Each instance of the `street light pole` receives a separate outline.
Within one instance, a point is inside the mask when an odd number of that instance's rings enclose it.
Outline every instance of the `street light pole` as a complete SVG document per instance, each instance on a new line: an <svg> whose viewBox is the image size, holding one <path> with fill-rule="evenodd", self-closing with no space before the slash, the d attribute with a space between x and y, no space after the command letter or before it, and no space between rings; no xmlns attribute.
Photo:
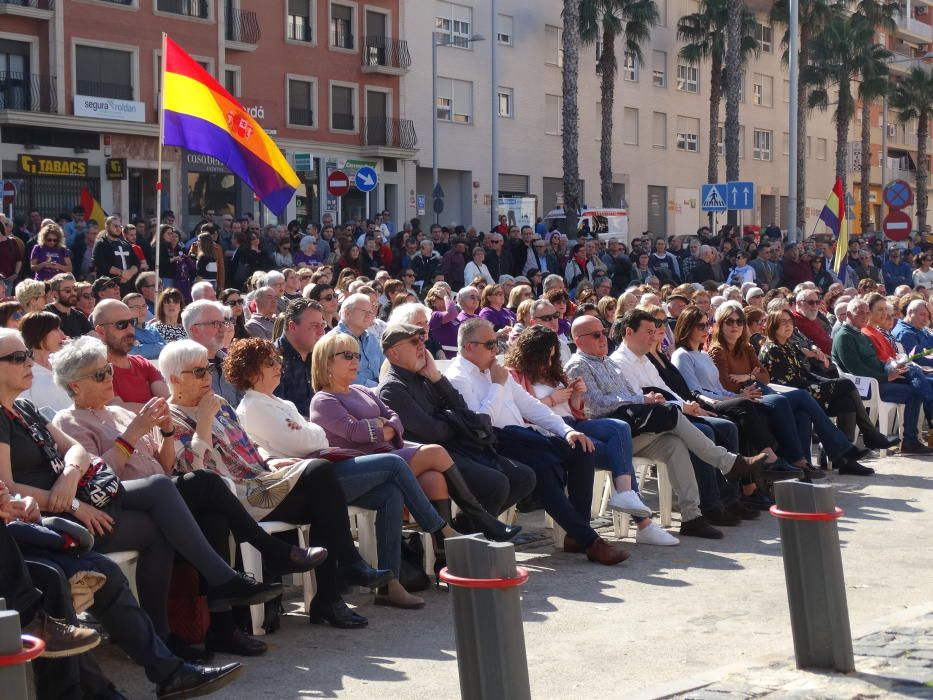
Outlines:
<svg viewBox="0 0 933 700"><path fill-rule="evenodd" d="M438 37L437 32L432 31L432 145L432 212L433 210L433 192L436 191L439 182L438 167L438 148L437 144L438 138L437 101L437 55ZM434 223L438 223L438 215L435 211L434 216Z"/></svg>
<svg viewBox="0 0 933 700"><path fill-rule="evenodd" d="M491 0L490 4L491 20L491 100L492 104L491 115L492 122L491 127L491 191L490 214L491 218L490 231L495 225L497 210L496 205L498 197L498 120L499 116L498 103L497 50L498 39L497 26L497 0Z"/></svg>
<svg viewBox="0 0 933 700"><path fill-rule="evenodd" d="M887 179L887 160L888 102L888 96L886 91L883 96L882 129L882 143L880 163L881 177L881 187L883 192ZM880 212L882 221L886 217L885 210L884 196L881 199L881 208Z"/></svg>
<svg viewBox="0 0 933 700"><path fill-rule="evenodd" d="M787 220L788 242L797 242L797 230L796 211L797 207L798 155L797 141L798 137L798 95L799 61L798 55L799 45L799 0L790 0L789 7L789 141L788 204Z"/></svg>

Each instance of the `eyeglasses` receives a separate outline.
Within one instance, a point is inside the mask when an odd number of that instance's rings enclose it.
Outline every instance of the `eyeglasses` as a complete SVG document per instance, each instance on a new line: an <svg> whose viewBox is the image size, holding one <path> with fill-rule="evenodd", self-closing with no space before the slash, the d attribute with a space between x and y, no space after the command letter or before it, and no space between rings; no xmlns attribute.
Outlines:
<svg viewBox="0 0 933 700"><path fill-rule="evenodd" d="M723 321L723 325L731 327L743 327L746 325L746 321L744 319L732 318L728 318Z"/></svg>
<svg viewBox="0 0 933 700"><path fill-rule="evenodd" d="M810 299L806 299L801 302L802 303L809 306L814 306L818 304L819 302L818 300Z"/></svg>
<svg viewBox="0 0 933 700"><path fill-rule="evenodd" d="M112 377L114 372L112 363L107 363L104 367L94 371L94 372L78 377L78 380L92 378L97 383L103 383L107 377Z"/></svg>
<svg viewBox="0 0 933 700"><path fill-rule="evenodd" d="M415 274L411 273L407 273L403 276L406 278L415 278Z"/></svg>
<svg viewBox="0 0 933 700"><path fill-rule="evenodd" d="M498 340L494 339L486 341L467 341L467 344L477 345L481 345L486 349L491 351L498 348Z"/></svg>
<svg viewBox="0 0 933 700"><path fill-rule="evenodd" d="M233 321L224 319L226 320L221 321L201 322L192 325L195 326L210 326L216 330L226 326L232 325Z"/></svg>
<svg viewBox="0 0 933 700"><path fill-rule="evenodd" d="M0 361L7 362L13 364L24 364L33 358L33 350L25 350L23 351L16 351L4 356L0 357Z"/></svg>
<svg viewBox="0 0 933 700"><path fill-rule="evenodd" d="M553 314L549 314L533 317L537 320L545 323L554 321L560 319L560 314L556 313L551 313Z"/></svg>
<svg viewBox="0 0 933 700"><path fill-rule="evenodd" d="M124 330L130 326L136 327L138 323L136 317L133 318L125 319L113 322L99 323L98 325L104 326L108 325L112 325L118 330Z"/></svg>
<svg viewBox="0 0 933 700"><path fill-rule="evenodd" d="M193 375L195 379L203 379L206 375L214 373L214 365L210 364L203 367L199 367L189 370L184 370L180 373L189 373Z"/></svg>
<svg viewBox="0 0 933 700"><path fill-rule="evenodd" d="M241 298L237 299L229 300L225 302L227 306L233 307L234 306L241 306L244 304L244 300Z"/></svg>
<svg viewBox="0 0 933 700"><path fill-rule="evenodd" d="M360 352L346 351L342 351L340 352L336 352L331 356L335 358L339 356L347 361L351 361L355 360L357 361L361 360L362 356Z"/></svg>
<svg viewBox="0 0 933 700"><path fill-rule="evenodd" d="M693 330L700 330L704 331L704 332L708 330L710 324L707 322L703 322L705 323L698 323L693 326Z"/></svg>
<svg viewBox="0 0 933 700"><path fill-rule="evenodd" d="M139 286L142 288L152 288L156 286L155 283L150 283L148 284L143 284Z"/></svg>
<svg viewBox="0 0 933 700"><path fill-rule="evenodd" d="M334 300L336 295L330 294L319 297L319 301L324 301L329 302Z"/></svg>
<svg viewBox="0 0 933 700"><path fill-rule="evenodd" d="M263 363L265 367L272 368L278 365L283 365L283 359L280 355L276 354L272 355L265 359Z"/></svg>
<svg viewBox="0 0 933 700"><path fill-rule="evenodd" d="M599 340L601 338L607 338L609 334L608 330L603 329L603 330L587 333L581 334L575 337L578 339L585 337L590 337L595 340Z"/></svg>
<svg viewBox="0 0 933 700"><path fill-rule="evenodd" d="M51 243L55 244L60 242L60 239L56 238L52 238L46 237L45 240L46 243Z"/></svg>
<svg viewBox="0 0 933 700"><path fill-rule="evenodd" d="M131 305L133 306L128 305L128 308L133 311L138 311L147 308L145 304L141 304L143 305Z"/></svg>

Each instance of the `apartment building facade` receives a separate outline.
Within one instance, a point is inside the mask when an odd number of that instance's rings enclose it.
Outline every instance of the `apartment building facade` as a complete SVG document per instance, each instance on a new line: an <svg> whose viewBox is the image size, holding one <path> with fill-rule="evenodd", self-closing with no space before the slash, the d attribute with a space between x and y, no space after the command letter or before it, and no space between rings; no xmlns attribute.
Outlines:
<svg viewBox="0 0 933 700"><path fill-rule="evenodd" d="M431 43L434 30L446 45L437 47L439 180L446 196L442 221L486 226L491 218L491 124L497 119L499 140L499 196L535 196L538 216L559 204L562 172L560 124L562 47L561 0L497 0L494 20L489 2L433 0L434 25L424 21L425 0L405 0L403 33L412 49L413 69L403 78L404 108L421 138L413 178L417 194L426 196L428 217L431 213ZM619 200L628 204L632 229L670 235L694 232L706 219L700 210L699 191L706 179L709 142L709 65L689 66L678 58L677 19L698 9L696 0L657 0L662 21L644 48L644 66L624 56L621 40L615 49L620 61L614 109L613 186ZM754 211L745 213L745 223L777 223L786 229L789 81L781 60L782 27L772 27L766 17L770 2L749 3L758 15L762 54L749 62L744 73L741 112L741 175L758 186ZM595 45L581 47L579 79L579 161L584 203L599 206L599 158L601 110ZM829 113L814 112L808 121L807 234L813 229L832 184L835 140ZM491 48L496 49L498 79L494 95L491 83ZM720 159L720 180L725 181L724 158ZM482 35L483 41L468 41L475 34Z"/></svg>
<svg viewBox="0 0 933 700"><path fill-rule="evenodd" d="M415 156L417 139L412 123L401 118L401 79L411 64L406 44L399 37L401 22L399 0L195 0L0 0L0 166L3 177L21 180L25 186L14 204L17 214L34 207L51 216L75 206L81 186L90 188L107 211L148 218L159 208L173 210L183 225L194 225L203 212L255 212L263 221L320 220L327 210L344 219L402 205L402 162ZM155 186L158 157L158 114L162 31L167 33L243 104L283 150L302 180L296 198L280 218L264 209L241 180L210 157L167 147L163 153L163 192L158 203ZM370 196L356 190L339 200L326 194L326 174L336 168L357 169L366 163L381 173L379 187Z"/></svg>

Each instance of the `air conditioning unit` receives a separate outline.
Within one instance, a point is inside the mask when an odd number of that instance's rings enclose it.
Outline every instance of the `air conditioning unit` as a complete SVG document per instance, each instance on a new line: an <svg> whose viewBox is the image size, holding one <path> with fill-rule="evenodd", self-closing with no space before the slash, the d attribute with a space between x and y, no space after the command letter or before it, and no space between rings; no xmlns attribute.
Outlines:
<svg viewBox="0 0 933 700"><path fill-rule="evenodd" d="M896 125L894 124L890 124L890 122L887 126L887 132L888 138L894 138L896 135Z"/></svg>
<svg viewBox="0 0 933 700"><path fill-rule="evenodd" d="M916 7L915 8L915 14L916 16L920 16L924 15L928 12L928 8L925 6L921 5Z"/></svg>

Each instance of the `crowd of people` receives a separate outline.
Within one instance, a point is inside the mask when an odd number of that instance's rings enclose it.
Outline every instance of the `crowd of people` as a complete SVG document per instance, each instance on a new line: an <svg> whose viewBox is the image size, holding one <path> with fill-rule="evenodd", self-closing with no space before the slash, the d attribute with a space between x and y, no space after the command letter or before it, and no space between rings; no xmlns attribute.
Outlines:
<svg viewBox="0 0 933 700"><path fill-rule="evenodd" d="M40 698L123 697L86 652L100 642L99 633L78 622L86 609L167 698L216 690L235 677L242 665L207 666L213 652L258 656L268 649L237 617L238 607L277 599L280 575L314 570L318 588L307 612L310 622L352 630L368 621L340 597L345 585L371 588L375 604L415 610L426 602L402 584L403 518L431 536L436 574L445 563L445 539L463 532L509 542L522 530L503 514L543 509L566 532L562 549L603 565L619 565L632 551L601 537L590 522L595 469L611 473L609 508L635 521L637 546L677 546L683 536L714 539L772 506L768 485L779 479L874 474L860 462L874 450L898 448L902 454L933 455L921 433L920 409L933 419L931 306L933 246L922 242L888 250L882 241L852 241L842 276L833 272L834 242L785 243L771 228L759 240L732 227L667 239L646 234L631 241L568 238L543 226L511 226L504 220L489 233L410 221L397 228L387 210L362 223L261 226L250 217L207 217L187 235L166 211L161 226L109 216L101 229L78 208L54 221L35 212L17 227L0 214L0 269L9 299L0 303L0 511L0 593L48 647L35 675ZM171 629L169 597L174 561L194 566L210 616L202 647L185 641ZM660 527L640 495L633 458L665 463L681 517L677 534ZM902 436L885 435L864 410L858 377L875 379L882 400L905 405ZM347 506L374 510L378 565L363 561L353 540ZM266 574L260 583L230 567L230 536L259 550ZM304 548L264 532L263 520L311 526ZM138 551L138 601L107 553Z"/></svg>

